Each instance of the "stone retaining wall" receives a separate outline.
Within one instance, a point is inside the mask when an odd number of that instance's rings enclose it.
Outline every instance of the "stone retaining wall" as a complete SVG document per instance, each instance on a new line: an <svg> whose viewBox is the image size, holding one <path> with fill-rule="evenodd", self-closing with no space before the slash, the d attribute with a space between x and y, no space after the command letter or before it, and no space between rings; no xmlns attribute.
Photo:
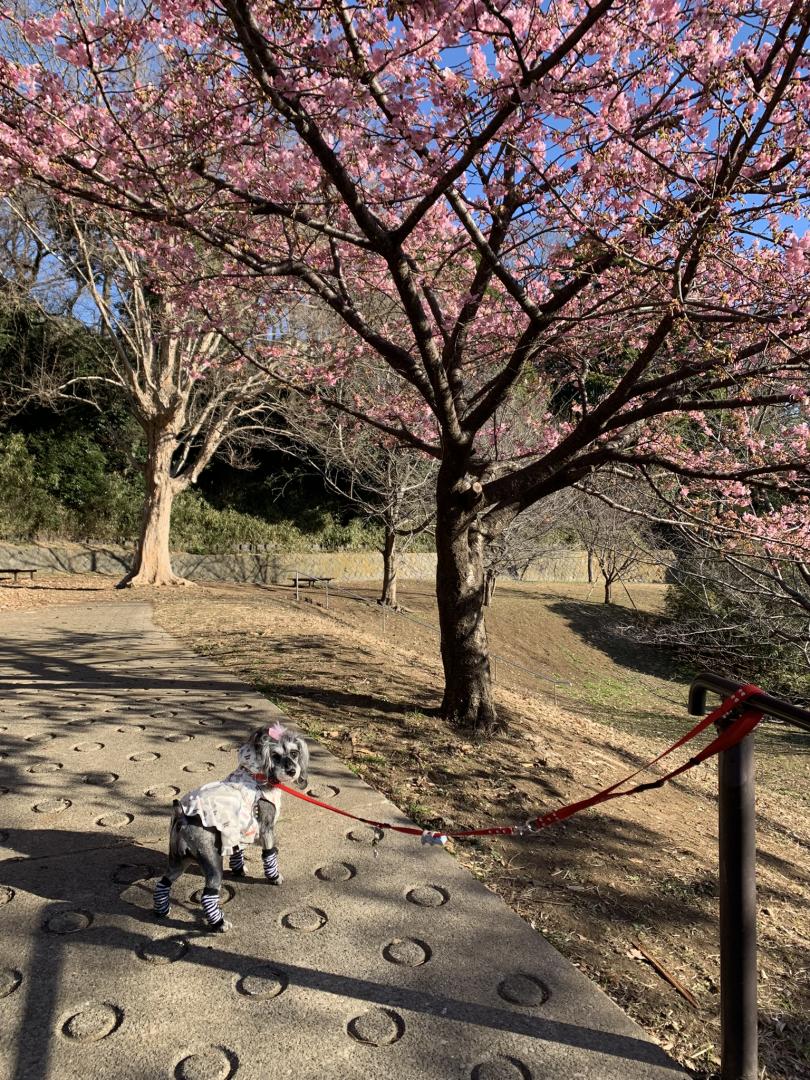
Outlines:
<svg viewBox="0 0 810 1080"><path fill-rule="evenodd" d="M287 583L296 570L301 574L332 577L336 582L347 581L380 580L382 576L382 557L378 552L322 552L244 553L204 555L177 552L171 557L176 572L193 580L272 584ZM121 577L131 566L132 550L112 545L27 543L0 542L0 566L80 573L94 572ZM522 581L587 583L587 557L584 551L562 549L552 551L533 561ZM431 581L435 579L436 553L408 553L403 557L399 575L401 581ZM664 582L666 570L663 561L641 565L627 580L637 582Z"/></svg>
<svg viewBox="0 0 810 1080"><path fill-rule="evenodd" d="M355 581L382 578L382 555L373 551L355 552L324 552L244 553L201 555L178 552L171 555L174 571L193 580L268 583L286 583L297 570L301 575L327 576L339 581ZM97 572L108 575L123 575L131 566L132 550L114 545L23 543L0 542L0 565L4 566L79 573ZM399 574L401 580L431 580L435 578L436 557L434 553L409 553L404 556Z"/></svg>

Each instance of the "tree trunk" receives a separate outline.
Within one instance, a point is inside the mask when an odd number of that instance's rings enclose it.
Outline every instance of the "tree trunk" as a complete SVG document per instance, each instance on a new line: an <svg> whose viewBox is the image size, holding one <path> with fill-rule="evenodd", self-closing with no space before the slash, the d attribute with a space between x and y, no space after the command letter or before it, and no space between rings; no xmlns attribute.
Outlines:
<svg viewBox="0 0 810 1080"><path fill-rule="evenodd" d="M147 459L145 469L146 488L140 533L133 568L118 584L119 588L152 585L191 584L187 580L173 573L169 548L171 514L174 497L182 487L171 475L172 456L176 447L176 440L173 432L155 424L147 428Z"/></svg>
<svg viewBox="0 0 810 1080"><path fill-rule="evenodd" d="M611 579L605 577L604 584L604 604L612 604L612 587L613 583Z"/></svg>
<svg viewBox="0 0 810 1080"><path fill-rule="evenodd" d="M593 565L593 552L589 549L587 552L587 576L588 584L593 584L594 580Z"/></svg>
<svg viewBox="0 0 810 1080"><path fill-rule="evenodd" d="M384 566L384 576L380 603L390 607L396 607L397 599L397 586L398 554L396 550L396 532L386 527L383 552Z"/></svg>
<svg viewBox="0 0 810 1080"><path fill-rule="evenodd" d="M492 598L496 587L497 575L495 571L491 569L485 570L484 585L484 605L487 607L491 605Z"/></svg>
<svg viewBox="0 0 810 1080"><path fill-rule="evenodd" d="M484 616L484 540L479 530L472 503L475 496L462 477L447 477L449 469L446 462L441 466L437 488L437 508L436 531L437 565L436 589L441 635L441 647L445 684L441 713L449 723L474 734L490 734L499 726L492 697L488 647Z"/></svg>

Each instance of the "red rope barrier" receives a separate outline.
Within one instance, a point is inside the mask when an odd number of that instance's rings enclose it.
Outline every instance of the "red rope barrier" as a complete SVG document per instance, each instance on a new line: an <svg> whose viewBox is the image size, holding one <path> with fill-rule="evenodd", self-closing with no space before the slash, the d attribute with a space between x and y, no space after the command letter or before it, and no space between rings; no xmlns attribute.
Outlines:
<svg viewBox="0 0 810 1080"><path fill-rule="evenodd" d="M757 686L748 683L702 719L674 743L656 757L627 776L590 797L570 803L556 810L529 820L525 825L501 826L455 831L444 834L434 833L412 826L403 826L362 817L297 791L281 783L274 785L286 793L306 802L358 822L377 828L415 836L463 838L477 836L512 835L531 835L555 823L566 819L583 810L610 800L657 788L713 756L735 745L753 731L762 718L762 712L749 707L743 708L744 702L753 695L761 692ZM742 712L717 734L704 748L682 765L654 781L636 785L626 790L619 790L632 780L699 735L711 725L729 717L740 708Z"/></svg>

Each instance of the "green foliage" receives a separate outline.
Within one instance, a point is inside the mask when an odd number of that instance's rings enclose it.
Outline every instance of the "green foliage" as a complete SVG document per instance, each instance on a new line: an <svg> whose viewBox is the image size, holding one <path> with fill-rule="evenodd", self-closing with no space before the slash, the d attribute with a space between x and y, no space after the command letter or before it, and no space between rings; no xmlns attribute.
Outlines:
<svg viewBox="0 0 810 1080"><path fill-rule="evenodd" d="M16 431L0 437L0 536L4 539L54 539L115 541L134 536L138 527L142 489L140 480L110 470L108 461L98 446L88 436L72 433L63 439L24 435Z"/></svg>
<svg viewBox="0 0 810 1080"><path fill-rule="evenodd" d="M328 512L314 509L294 523L286 518L271 523L234 509L214 509L198 491L185 491L176 498L172 516L171 535L171 548L197 554L233 552L243 545L260 546L269 551L315 551L366 550L375 546L375 538L371 530L356 518L343 526Z"/></svg>

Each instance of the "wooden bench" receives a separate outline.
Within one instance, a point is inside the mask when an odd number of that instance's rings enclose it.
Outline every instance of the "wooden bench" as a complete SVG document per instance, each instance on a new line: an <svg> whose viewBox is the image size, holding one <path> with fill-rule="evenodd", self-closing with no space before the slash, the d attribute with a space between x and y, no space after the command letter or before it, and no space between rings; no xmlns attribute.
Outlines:
<svg viewBox="0 0 810 1080"><path fill-rule="evenodd" d="M8 568L0 568L0 580L7 575L13 575L13 580L16 584L19 574L25 574L29 575L30 580L33 581L36 570L34 569Z"/></svg>
<svg viewBox="0 0 810 1080"><path fill-rule="evenodd" d="M291 578L295 588L296 600L299 600L299 594L300 584L307 584L310 588L314 587L317 583L324 583L326 594L326 606L328 609L329 597L329 585L333 578L324 576L300 574L297 570Z"/></svg>

